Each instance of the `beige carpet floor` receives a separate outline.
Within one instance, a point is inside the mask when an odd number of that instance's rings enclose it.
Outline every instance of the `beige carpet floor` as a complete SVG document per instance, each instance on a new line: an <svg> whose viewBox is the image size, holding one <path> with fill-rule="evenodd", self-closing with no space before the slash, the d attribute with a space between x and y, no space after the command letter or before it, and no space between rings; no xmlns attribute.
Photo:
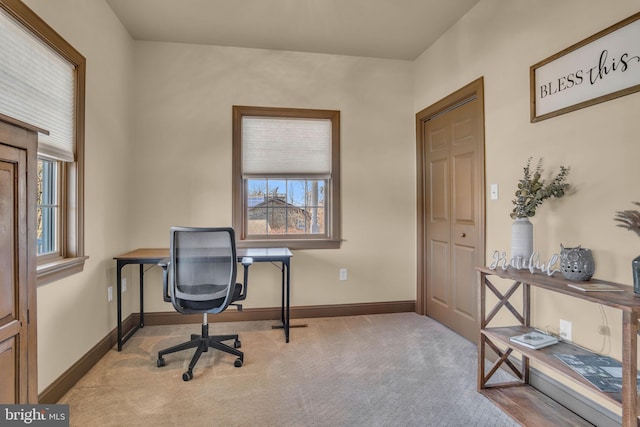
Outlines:
<svg viewBox="0 0 640 427"><path fill-rule="evenodd" d="M412 313L391 314L313 319L296 319L291 323L308 327L292 328L290 344L285 343L282 330L272 329L273 322L211 323L211 334L239 332L245 357L244 367L234 368L234 356L211 350L200 358L191 381L185 383L182 378L192 354L192 350L165 356L166 366L156 367L157 351L188 339L191 333L199 333L201 325L147 326L140 330L125 344L122 353L113 349L57 403L69 404L71 426L426 426L511 426L517 424L476 391L477 347L430 318Z"/></svg>

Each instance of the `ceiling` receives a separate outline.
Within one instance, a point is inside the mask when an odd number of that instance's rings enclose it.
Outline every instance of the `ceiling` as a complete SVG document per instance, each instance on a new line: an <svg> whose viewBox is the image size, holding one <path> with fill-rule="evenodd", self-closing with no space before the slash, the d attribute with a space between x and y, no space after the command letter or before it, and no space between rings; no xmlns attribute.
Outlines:
<svg viewBox="0 0 640 427"><path fill-rule="evenodd" d="M480 0L178 0L106 0L134 40L188 43L345 55L410 60L415 59Z"/></svg>

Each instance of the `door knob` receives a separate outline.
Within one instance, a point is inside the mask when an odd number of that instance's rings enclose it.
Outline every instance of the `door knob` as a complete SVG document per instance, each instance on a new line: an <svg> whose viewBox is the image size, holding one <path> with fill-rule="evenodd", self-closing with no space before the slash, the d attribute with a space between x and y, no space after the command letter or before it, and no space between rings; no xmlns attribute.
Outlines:
<svg viewBox="0 0 640 427"><path fill-rule="evenodd" d="M462 232L464 233L461 233L461 237L463 238L466 237L466 233Z"/></svg>

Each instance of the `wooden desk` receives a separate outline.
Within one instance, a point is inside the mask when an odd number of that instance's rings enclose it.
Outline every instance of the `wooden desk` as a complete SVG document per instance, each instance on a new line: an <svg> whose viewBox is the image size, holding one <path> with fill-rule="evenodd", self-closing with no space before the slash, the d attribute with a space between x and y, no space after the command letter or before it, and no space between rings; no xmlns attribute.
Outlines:
<svg viewBox="0 0 640 427"><path fill-rule="evenodd" d="M170 256L168 248L142 248L114 257L117 263L116 293L117 305L117 348L120 352L124 343L140 328L144 326L144 265L154 265ZM238 263L244 257L252 257L254 262L277 262L281 264L282 278L282 289L281 320L286 342L289 343L290 315L290 260L293 255L288 248L247 248L237 250ZM122 325L122 303L121 299L122 289L122 268L129 264L139 264L140 322L123 336Z"/></svg>

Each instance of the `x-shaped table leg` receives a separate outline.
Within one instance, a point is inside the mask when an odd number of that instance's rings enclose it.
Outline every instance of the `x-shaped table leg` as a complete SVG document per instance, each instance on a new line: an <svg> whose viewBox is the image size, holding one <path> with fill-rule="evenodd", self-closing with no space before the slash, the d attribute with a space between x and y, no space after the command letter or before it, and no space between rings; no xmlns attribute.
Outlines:
<svg viewBox="0 0 640 427"><path fill-rule="evenodd" d="M503 363L507 365L515 375L521 382L516 383L520 384L524 379L523 369L518 369L509 358L509 357L513 350L512 348L507 348L504 352L500 349L490 340L486 337L483 337L482 344L483 345L487 344L497 354L499 358L494 364L491 370L485 375L484 371L481 373L482 377L482 381L481 388L483 388L489 380L501 366ZM523 365L525 361L523 358Z"/></svg>
<svg viewBox="0 0 640 427"><path fill-rule="evenodd" d="M513 306L509 301L512 295L514 294L521 284L521 282L514 282L504 295L490 282L486 276L484 278L485 285L498 297L499 301L490 313L486 317L484 320L485 325L491 321L503 306L507 308L516 318L522 325L526 325L526 320ZM525 293L525 298L528 298L526 291ZM526 303L523 307L527 307Z"/></svg>

